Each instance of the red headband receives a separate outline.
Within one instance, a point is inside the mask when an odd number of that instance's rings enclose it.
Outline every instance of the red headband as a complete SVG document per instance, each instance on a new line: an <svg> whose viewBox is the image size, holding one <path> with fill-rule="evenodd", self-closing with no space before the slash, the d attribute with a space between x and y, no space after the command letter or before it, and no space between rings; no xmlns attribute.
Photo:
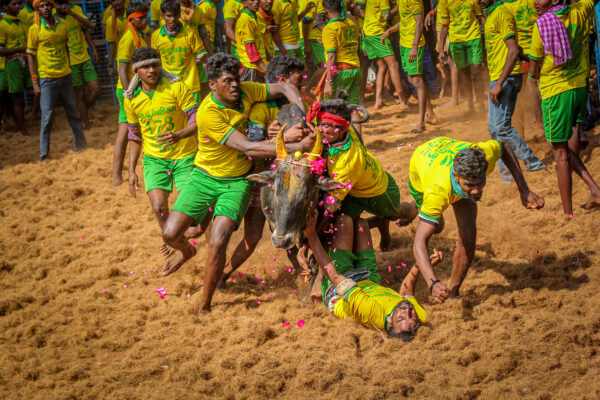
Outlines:
<svg viewBox="0 0 600 400"><path fill-rule="evenodd" d="M343 118L339 116L325 111L321 111L321 104L318 102L314 102L311 106L307 115L306 120L311 121L316 118L316 119L330 124L334 126L344 127L346 129L350 126L349 122Z"/></svg>

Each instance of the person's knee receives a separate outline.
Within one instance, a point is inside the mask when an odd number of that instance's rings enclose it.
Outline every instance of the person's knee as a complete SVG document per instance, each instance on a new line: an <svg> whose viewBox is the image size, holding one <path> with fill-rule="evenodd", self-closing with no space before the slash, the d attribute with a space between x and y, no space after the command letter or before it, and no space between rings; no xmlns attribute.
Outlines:
<svg viewBox="0 0 600 400"><path fill-rule="evenodd" d="M229 228L225 228L217 227L213 225L213 228L211 232L210 237L208 241L208 246L214 249L225 249L227 245L232 232L230 232Z"/></svg>
<svg viewBox="0 0 600 400"><path fill-rule="evenodd" d="M180 235L175 224L171 221L168 218L162 230L162 238L164 242L168 244L171 243L176 242L179 238Z"/></svg>
<svg viewBox="0 0 600 400"><path fill-rule="evenodd" d="M416 75L412 76L409 76L409 80L411 84L416 88L414 89L423 89L424 87L422 76L423 75Z"/></svg>
<svg viewBox="0 0 600 400"><path fill-rule="evenodd" d="M152 210L158 219L163 219L167 217L168 215L168 206L162 202L160 201L151 201Z"/></svg>

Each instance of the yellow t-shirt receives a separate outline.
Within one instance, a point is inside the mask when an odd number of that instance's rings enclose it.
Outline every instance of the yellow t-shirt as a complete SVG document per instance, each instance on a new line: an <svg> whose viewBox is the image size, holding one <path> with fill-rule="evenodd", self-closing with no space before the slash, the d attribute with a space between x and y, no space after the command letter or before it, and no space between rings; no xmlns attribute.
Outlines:
<svg viewBox="0 0 600 400"><path fill-rule="evenodd" d="M148 46L144 36L139 34L138 32L133 33L131 29L127 29L119 41L116 58L118 63L121 62L128 64L127 70L127 74L129 81L132 79L134 73L130 62L132 53L138 48ZM134 38L134 34L139 35L140 39L140 45L138 46ZM123 89L120 77L118 80L117 89Z"/></svg>
<svg viewBox="0 0 600 400"><path fill-rule="evenodd" d="M385 172L376 158L366 150L366 149L361 143L353 129L350 128L345 142L339 147L330 147L327 151L327 167L329 176L347 186L329 193L339 200L343 200L349 194L354 197L367 198L378 196L386 191L388 184L388 176Z"/></svg>
<svg viewBox="0 0 600 400"><path fill-rule="evenodd" d="M105 27L109 25L107 23L109 18L110 16L111 18L111 5L107 6L103 13L102 18L102 22ZM129 3L129 0L125 0L123 4L123 7L125 10Z"/></svg>
<svg viewBox="0 0 600 400"><path fill-rule="evenodd" d="M198 26L202 24L204 20L204 19L200 5L196 6L192 9L193 14L188 22L183 21L183 19L179 20L184 24L182 25L192 28L197 32L198 30ZM164 21L161 15L161 27L163 23L164 25ZM182 9L182 13L183 15L183 11Z"/></svg>
<svg viewBox="0 0 600 400"><path fill-rule="evenodd" d="M504 42L509 38L517 39L517 33L516 22L512 15L502 3L495 3L499 5L487 8L487 18L485 24L485 39L487 50L487 57L490 81L496 81L502 73L508 52L508 48ZM515 66L510 74L523 74L524 71L521 65L521 61L517 59Z"/></svg>
<svg viewBox="0 0 600 400"><path fill-rule="evenodd" d="M592 20L594 12L594 2L590 0L581 0L570 5L570 11L557 15L565 25L569 36L573 57L563 65L554 65L554 59L552 55L544 55L544 49L537 24L534 28L530 52L530 59L543 60L540 75L539 89L543 100L569 90L587 86L587 80L590 68L588 37L592 29Z"/></svg>
<svg viewBox="0 0 600 400"><path fill-rule="evenodd" d="M241 107L237 109L227 108L216 100L213 94L205 97L198 111L199 120L198 127L198 152L196 153L195 164L213 177L240 177L247 173L252 167L252 161L244 154L225 145L230 135L235 131L245 134L248 126L248 117L253 105L258 102L265 102L269 97L269 90L268 85L254 82L241 82Z"/></svg>
<svg viewBox="0 0 600 400"><path fill-rule="evenodd" d="M249 124L259 127L265 130L265 136L266 134L266 130L271 123L277 119L279 108L274 101L268 101L264 102L255 103L252 107L249 116Z"/></svg>
<svg viewBox="0 0 600 400"><path fill-rule="evenodd" d="M202 22L205 26L211 42L214 41L215 35L215 24L217 13L216 5L209 0L205 0L197 6L202 16Z"/></svg>
<svg viewBox="0 0 600 400"><path fill-rule="evenodd" d="M292 45L298 45L299 41L298 13L297 2L296 0L274 0L272 10L282 43Z"/></svg>
<svg viewBox="0 0 600 400"><path fill-rule="evenodd" d="M151 39L151 47L158 50L161 55L161 63L163 68L167 71L181 78L193 94L200 91L200 84L196 59L196 54L201 54L205 52L204 46L199 38L198 34L189 27L183 27L183 25L179 24L177 33L174 37L168 36L164 25L153 32Z"/></svg>
<svg viewBox="0 0 600 400"><path fill-rule="evenodd" d="M27 46L27 26L16 17L5 14L0 21L0 47L4 47L10 49ZM21 53L15 54L10 58L23 55L26 53ZM2 57L3 61L4 57Z"/></svg>
<svg viewBox="0 0 600 400"><path fill-rule="evenodd" d="M416 25L415 16L424 13L424 10L422 0L398 0L398 14L400 18L400 24L399 28L400 38L400 46L411 49L413 45L416 31ZM418 47L423 47L425 44L425 40L422 32L420 37Z"/></svg>
<svg viewBox="0 0 600 400"><path fill-rule="evenodd" d="M109 43L115 43L118 45L120 38L122 38L128 23L125 17L116 16L117 23L116 24L117 32L113 32L112 25L112 15L110 15L107 21L105 33L106 41Z"/></svg>
<svg viewBox="0 0 600 400"><path fill-rule="evenodd" d="M263 32L263 42L266 50L272 58L274 56L274 42L272 34L267 32L266 31L267 26L275 22L269 22L264 18L259 10L256 14L257 21L260 26L260 30Z"/></svg>
<svg viewBox="0 0 600 400"><path fill-rule="evenodd" d="M263 35L264 31L258 23L256 16L251 13L250 11L245 9L240 15L235 25L235 32L236 40L238 44L237 49L237 54L240 61L245 68L259 69L257 65L251 62L249 57L246 51L245 44L254 43L264 63L267 64Z"/></svg>
<svg viewBox="0 0 600 400"><path fill-rule="evenodd" d="M83 63L91 59L88 52L88 45L80 24L72 15L66 15L64 22L68 28L69 33L68 42L69 57L71 66ZM74 5L70 5L70 7L74 13L86 19L88 18L83 13L81 7Z"/></svg>
<svg viewBox="0 0 600 400"><path fill-rule="evenodd" d="M56 25L54 29L48 27L43 17L40 24L33 24L29 29L27 40L27 52L37 56L38 73L40 78L58 78L63 77L71 73L71 70L67 53L68 29L66 24L60 19L55 17Z"/></svg>
<svg viewBox="0 0 600 400"><path fill-rule="evenodd" d="M506 8L513 16L515 20L518 34L517 37L518 45L522 48L525 55L528 55L531 44L534 23L539 17L535 8L534 0L505 0L503 4Z"/></svg>
<svg viewBox="0 0 600 400"><path fill-rule="evenodd" d="M24 4L24 6L19 12L17 15L20 21L21 21L25 24L27 31L32 24L33 26L33 20L35 11L26 4Z"/></svg>
<svg viewBox="0 0 600 400"><path fill-rule="evenodd" d="M411 192L417 201L421 219L427 222L437 224L442 216L444 210L450 205L462 199L453 190L451 179L451 172L456 154L465 149L472 147L478 147L484 151L488 164L487 175L492 174L496 163L502 154L502 146L497 140L489 140L485 142L473 143L460 141L445 137L439 137L417 147L410 160L409 173L409 183ZM420 196L422 201L418 200Z"/></svg>
<svg viewBox="0 0 600 400"><path fill-rule="evenodd" d="M399 302L406 300L412 304L421 322L426 322L427 318L427 313L418 303L416 299L412 296L403 296L392 289L383 286L368 280L358 281L356 286L347 292L344 298L337 301L334 308L334 315L340 319L353 318L364 326L370 328L375 327L381 331L384 331L386 327L386 318L392 313Z"/></svg>
<svg viewBox="0 0 600 400"><path fill-rule="evenodd" d="M437 10L443 25L449 24L449 39L450 43L459 43L481 38L480 30L477 18L482 16L482 12L477 0L440 0L438 4Z"/></svg>
<svg viewBox="0 0 600 400"><path fill-rule="evenodd" d="M191 136L180 140L171 146L162 146L157 143L159 133L178 131L187 127L187 119L185 112L197 106L196 100L182 81L172 83L162 75L155 89L150 93L146 93L139 87L134 93L131 100L124 98L124 108L126 112L128 124L140 126L143 140L143 153L149 155L163 159L183 159L195 153L197 148L195 138Z"/></svg>
<svg viewBox="0 0 600 400"><path fill-rule="evenodd" d="M162 20L162 13L160 7L162 3L162 0L152 0L150 4L150 23L156 27L160 27L164 24L164 20Z"/></svg>
<svg viewBox="0 0 600 400"><path fill-rule="evenodd" d="M242 4L241 0L225 0L225 3L223 7L224 20L236 20L244 9L244 5Z"/></svg>
<svg viewBox="0 0 600 400"><path fill-rule="evenodd" d="M365 6L365 15L362 28L366 36L378 36L384 33L387 27L387 23L382 14L383 13L390 10L389 1L387 0L370 0L365 3L362 1L357 1L356 4Z"/></svg>
<svg viewBox="0 0 600 400"><path fill-rule="evenodd" d="M359 29L357 25L347 18L343 19L336 18L329 21L322 30L322 38L325 54L325 58L327 61L327 53L336 52L336 62L344 62L360 68L360 61L358 56L359 38Z"/></svg>
<svg viewBox="0 0 600 400"><path fill-rule="evenodd" d="M317 40L321 39L321 30L314 27L314 20L316 16L317 12L317 8L315 5L310 11L306 13L304 19L310 23L309 35L308 39L311 40L312 39ZM309 3L318 3L322 4L322 1L319 2L315 0L298 0L298 12L300 13L305 10L305 9ZM304 21L298 21L299 38L304 39L302 27Z"/></svg>

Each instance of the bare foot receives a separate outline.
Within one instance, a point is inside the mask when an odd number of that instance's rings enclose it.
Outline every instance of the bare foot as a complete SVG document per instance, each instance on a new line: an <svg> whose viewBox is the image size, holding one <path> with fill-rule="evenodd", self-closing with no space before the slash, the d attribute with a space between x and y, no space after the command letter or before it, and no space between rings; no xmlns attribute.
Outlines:
<svg viewBox="0 0 600 400"><path fill-rule="evenodd" d="M582 208L586 210L590 210L596 208L600 206L600 193L592 193L589 200L584 204L581 205L581 209Z"/></svg>
<svg viewBox="0 0 600 400"><path fill-rule="evenodd" d="M435 125L439 123L439 118L438 120L437 116L433 113L429 114L426 114L425 121L425 123L432 125Z"/></svg>
<svg viewBox="0 0 600 400"><path fill-rule="evenodd" d="M459 106L459 102L456 100L453 99L446 103L445 103L439 107Z"/></svg>
<svg viewBox="0 0 600 400"><path fill-rule="evenodd" d="M186 248L185 252L178 251L168 260L163 267L161 274L163 276L167 276L177 271L185 262L197 254L197 249L189 244Z"/></svg>
<svg viewBox="0 0 600 400"><path fill-rule="evenodd" d="M315 279L310 293L310 297L314 299L321 299L322 297L322 293L321 289L322 283L322 274L319 273Z"/></svg>
<svg viewBox="0 0 600 400"><path fill-rule="evenodd" d="M419 134L427 130L424 124L423 125L417 124L418 125L409 132L412 134Z"/></svg>
<svg viewBox="0 0 600 400"><path fill-rule="evenodd" d="M173 254L176 250L165 243L164 242L160 249L161 254L166 258L167 258Z"/></svg>
<svg viewBox="0 0 600 400"><path fill-rule="evenodd" d="M225 289L227 284L227 280L230 278L231 274L234 271L228 272L230 273L224 271L217 285L217 288L220 289Z"/></svg>
<svg viewBox="0 0 600 400"><path fill-rule="evenodd" d="M123 182L123 180L121 176L119 175L113 175L111 184L113 185L111 186L118 186L122 184Z"/></svg>
<svg viewBox="0 0 600 400"><path fill-rule="evenodd" d="M378 103L380 104L375 104L375 109L379 109L378 110L384 107L386 105L383 103Z"/></svg>
<svg viewBox="0 0 600 400"><path fill-rule="evenodd" d="M409 202L402 202L399 210L397 214L398 218L394 220L396 221L396 225L400 227L407 226L417 217L418 213L418 208L415 202L407 203Z"/></svg>
<svg viewBox="0 0 600 400"><path fill-rule="evenodd" d="M404 99L400 98L401 99L396 99L395 102L398 106L399 105L400 110L405 110L409 108L409 106L408 102Z"/></svg>
<svg viewBox="0 0 600 400"><path fill-rule="evenodd" d="M198 317L201 317L211 312L212 311L210 305L205 305L201 303L198 310Z"/></svg>
<svg viewBox="0 0 600 400"><path fill-rule="evenodd" d="M382 252L389 252L391 249L391 244L392 240L389 232L389 221L387 221L388 223L382 224L379 228L381 238L379 247Z"/></svg>

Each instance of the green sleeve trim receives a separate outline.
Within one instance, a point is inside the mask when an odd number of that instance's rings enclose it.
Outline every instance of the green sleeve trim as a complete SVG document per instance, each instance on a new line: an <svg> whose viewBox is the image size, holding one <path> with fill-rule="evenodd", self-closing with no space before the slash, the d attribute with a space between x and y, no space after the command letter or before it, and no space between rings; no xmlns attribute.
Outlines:
<svg viewBox="0 0 600 400"><path fill-rule="evenodd" d="M538 61L542 59L542 57L536 57L530 54L528 55L530 59L532 59L536 61Z"/></svg>
<svg viewBox="0 0 600 400"><path fill-rule="evenodd" d="M515 34L513 33L511 33L509 34L502 39L505 41L509 38L515 36Z"/></svg>
<svg viewBox="0 0 600 400"><path fill-rule="evenodd" d="M227 133L219 142L220 144L225 145L226 142L230 136L235 130L235 128L231 128Z"/></svg>
<svg viewBox="0 0 600 400"><path fill-rule="evenodd" d="M124 59L119 59L116 61L120 62L129 64L127 63L130 63L130 60Z"/></svg>
<svg viewBox="0 0 600 400"><path fill-rule="evenodd" d="M266 100L269 100L271 97L270 87L269 84L265 84L267 94L266 96Z"/></svg>
<svg viewBox="0 0 600 400"><path fill-rule="evenodd" d="M439 224L441 218L440 217L436 217L425 213L421 211L419 213L420 220L424 222L428 223L432 225L436 225Z"/></svg>
<svg viewBox="0 0 600 400"><path fill-rule="evenodd" d="M360 1L356 1L355 4L359 5L364 6L367 4Z"/></svg>
<svg viewBox="0 0 600 400"><path fill-rule="evenodd" d="M359 289L358 286L353 286L355 287L350 288L343 297L345 301L350 301L348 300L350 296L350 295L354 290Z"/></svg>
<svg viewBox="0 0 600 400"><path fill-rule="evenodd" d="M244 44L255 43L255 40L251 40L249 41L245 41L243 42Z"/></svg>
<svg viewBox="0 0 600 400"><path fill-rule="evenodd" d="M250 125L255 126L261 129L265 129L265 127L261 124L257 122L251 121L253 120L248 120L248 122Z"/></svg>
<svg viewBox="0 0 600 400"><path fill-rule="evenodd" d="M111 43L116 44L114 43L118 43L116 41L112 41L106 40L106 42L110 44Z"/></svg>
<svg viewBox="0 0 600 400"><path fill-rule="evenodd" d="M382 9L381 11L382 13L389 12L390 11L389 7L388 9Z"/></svg>
<svg viewBox="0 0 600 400"><path fill-rule="evenodd" d="M332 49L326 50L326 53L332 53L337 52L337 48Z"/></svg>
<svg viewBox="0 0 600 400"><path fill-rule="evenodd" d="M224 20L236 20L236 18L224 18Z"/></svg>
<svg viewBox="0 0 600 400"><path fill-rule="evenodd" d="M414 16L418 15L423 14L423 11L421 11L411 14Z"/></svg>
<svg viewBox="0 0 600 400"><path fill-rule="evenodd" d="M449 16L442 16L439 18L444 19L449 19Z"/></svg>

